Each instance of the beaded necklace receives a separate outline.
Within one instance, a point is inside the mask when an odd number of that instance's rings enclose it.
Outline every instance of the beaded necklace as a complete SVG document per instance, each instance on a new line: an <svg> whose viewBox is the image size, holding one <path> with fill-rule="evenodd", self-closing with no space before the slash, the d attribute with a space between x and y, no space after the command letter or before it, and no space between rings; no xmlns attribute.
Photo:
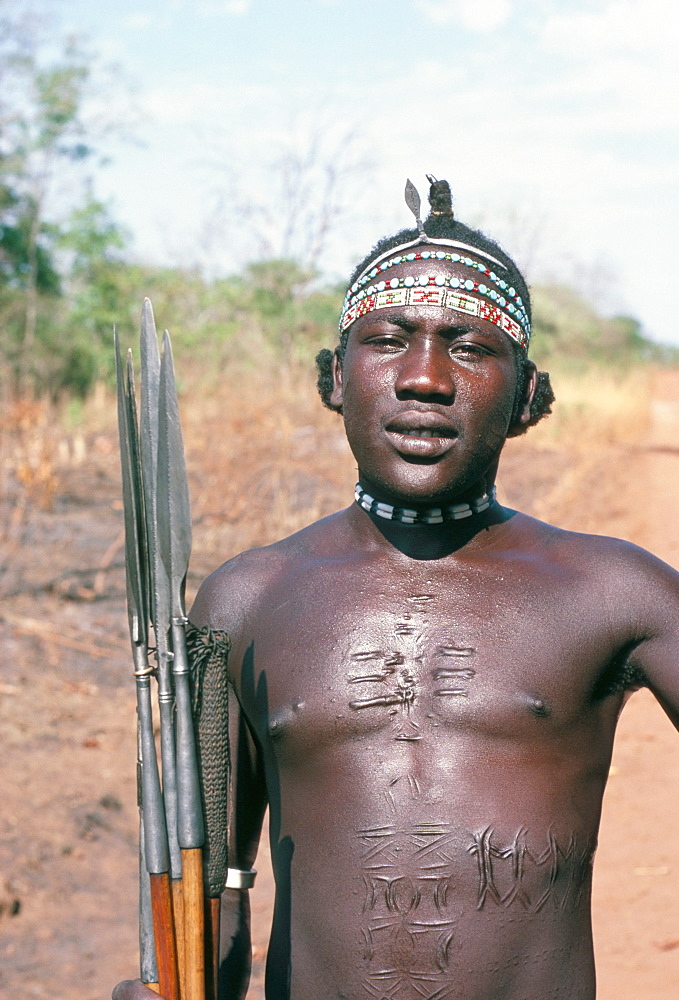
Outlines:
<svg viewBox="0 0 679 1000"><path fill-rule="evenodd" d="M406 524L439 524L449 520L460 520L485 511L496 498L496 489L494 485L487 493L469 503L462 503L440 507L429 508L421 511L405 508L397 507L377 501L372 497L357 482L354 495L356 503L366 511L382 518Z"/></svg>

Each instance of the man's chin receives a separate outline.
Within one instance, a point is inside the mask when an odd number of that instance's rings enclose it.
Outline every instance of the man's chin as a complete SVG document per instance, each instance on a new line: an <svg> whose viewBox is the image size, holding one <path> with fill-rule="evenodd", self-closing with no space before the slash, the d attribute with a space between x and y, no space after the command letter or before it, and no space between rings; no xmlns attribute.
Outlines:
<svg viewBox="0 0 679 1000"><path fill-rule="evenodd" d="M445 506L483 495L487 490L484 477L464 478L453 481L440 482L429 476L414 476L387 478L358 474L363 488L376 499L400 507ZM435 462L431 459L428 463L411 461L409 466L424 465L431 467ZM492 481L488 480L488 488L492 485Z"/></svg>

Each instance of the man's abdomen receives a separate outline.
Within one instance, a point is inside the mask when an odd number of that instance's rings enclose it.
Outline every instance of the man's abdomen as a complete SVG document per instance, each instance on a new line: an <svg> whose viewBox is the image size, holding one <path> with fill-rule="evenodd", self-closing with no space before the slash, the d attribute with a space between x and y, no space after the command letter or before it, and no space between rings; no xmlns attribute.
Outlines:
<svg viewBox="0 0 679 1000"><path fill-rule="evenodd" d="M292 1000L343 997L352 1000L547 1000L592 1000L594 985L589 911L594 840L578 832L516 830L512 836L489 825L471 831L444 820L369 824L356 829L346 852L332 835L322 865L313 851L296 850L292 865L291 933L292 955Z"/></svg>

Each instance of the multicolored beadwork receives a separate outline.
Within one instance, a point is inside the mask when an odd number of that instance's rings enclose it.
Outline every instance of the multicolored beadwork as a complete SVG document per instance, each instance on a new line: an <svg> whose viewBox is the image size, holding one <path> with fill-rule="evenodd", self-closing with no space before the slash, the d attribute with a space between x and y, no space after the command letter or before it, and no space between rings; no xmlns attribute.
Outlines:
<svg viewBox="0 0 679 1000"><path fill-rule="evenodd" d="M481 262L454 252L427 250L422 250L402 255L396 255L365 272L350 286L344 302L377 277L381 273L396 265L418 260L449 261L475 270L479 273L487 276L503 294L500 298L505 298L513 303L524 327L530 327L528 317L521 296L510 284Z"/></svg>
<svg viewBox="0 0 679 1000"><path fill-rule="evenodd" d="M354 495L356 503L363 509L376 516L406 524L439 524L447 521L464 519L486 510L494 502L496 495L496 490L494 486L486 494L468 503L463 503L420 510L397 507L377 501L372 497L357 482Z"/></svg>
<svg viewBox="0 0 679 1000"><path fill-rule="evenodd" d="M450 309L491 322L522 346L528 346L529 328L525 328L515 305L485 285L439 274L435 275L411 275L378 283L358 292L346 300L340 319L340 332L344 331L357 319L373 311L385 308L401 306L434 306ZM488 296L492 301L487 301L479 296Z"/></svg>
<svg viewBox="0 0 679 1000"><path fill-rule="evenodd" d="M390 248L369 262L356 280L360 281L363 276L387 258L401 253L405 251L411 251L415 248L447 247L473 254L502 269L506 269L506 265L485 251L454 239L429 237L425 234L419 236L413 240Z"/></svg>
<svg viewBox="0 0 679 1000"><path fill-rule="evenodd" d="M480 249L453 240L420 238L390 249L371 262L352 284L346 294L339 321L339 329L342 334L356 319L375 310L400 305L434 305L455 310L490 321L524 348L528 347L531 331L529 318L520 293L483 261L493 264L505 271L505 265ZM448 262L475 270L480 275L487 276L489 284L482 281L465 280L443 275L409 275L398 279L384 280L379 277L390 269L401 264L428 260L437 263ZM429 286L434 286L445 294L435 295ZM473 253L474 257L457 252L461 250ZM427 294L423 297L420 291L427 288Z"/></svg>

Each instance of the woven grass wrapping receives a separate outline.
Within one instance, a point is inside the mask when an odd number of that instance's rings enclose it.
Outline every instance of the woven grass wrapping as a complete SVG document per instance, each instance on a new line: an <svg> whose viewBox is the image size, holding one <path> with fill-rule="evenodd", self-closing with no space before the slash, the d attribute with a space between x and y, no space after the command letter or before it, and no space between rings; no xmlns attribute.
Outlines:
<svg viewBox="0 0 679 1000"><path fill-rule="evenodd" d="M204 881L206 894L214 898L221 895L226 881L228 852L228 814L230 759L228 731L228 685L226 669L231 643L227 633L204 626L196 627L189 622L186 629L187 648L191 670L194 719L196 724L197 746L206 834L204 850Z"/></svg>

